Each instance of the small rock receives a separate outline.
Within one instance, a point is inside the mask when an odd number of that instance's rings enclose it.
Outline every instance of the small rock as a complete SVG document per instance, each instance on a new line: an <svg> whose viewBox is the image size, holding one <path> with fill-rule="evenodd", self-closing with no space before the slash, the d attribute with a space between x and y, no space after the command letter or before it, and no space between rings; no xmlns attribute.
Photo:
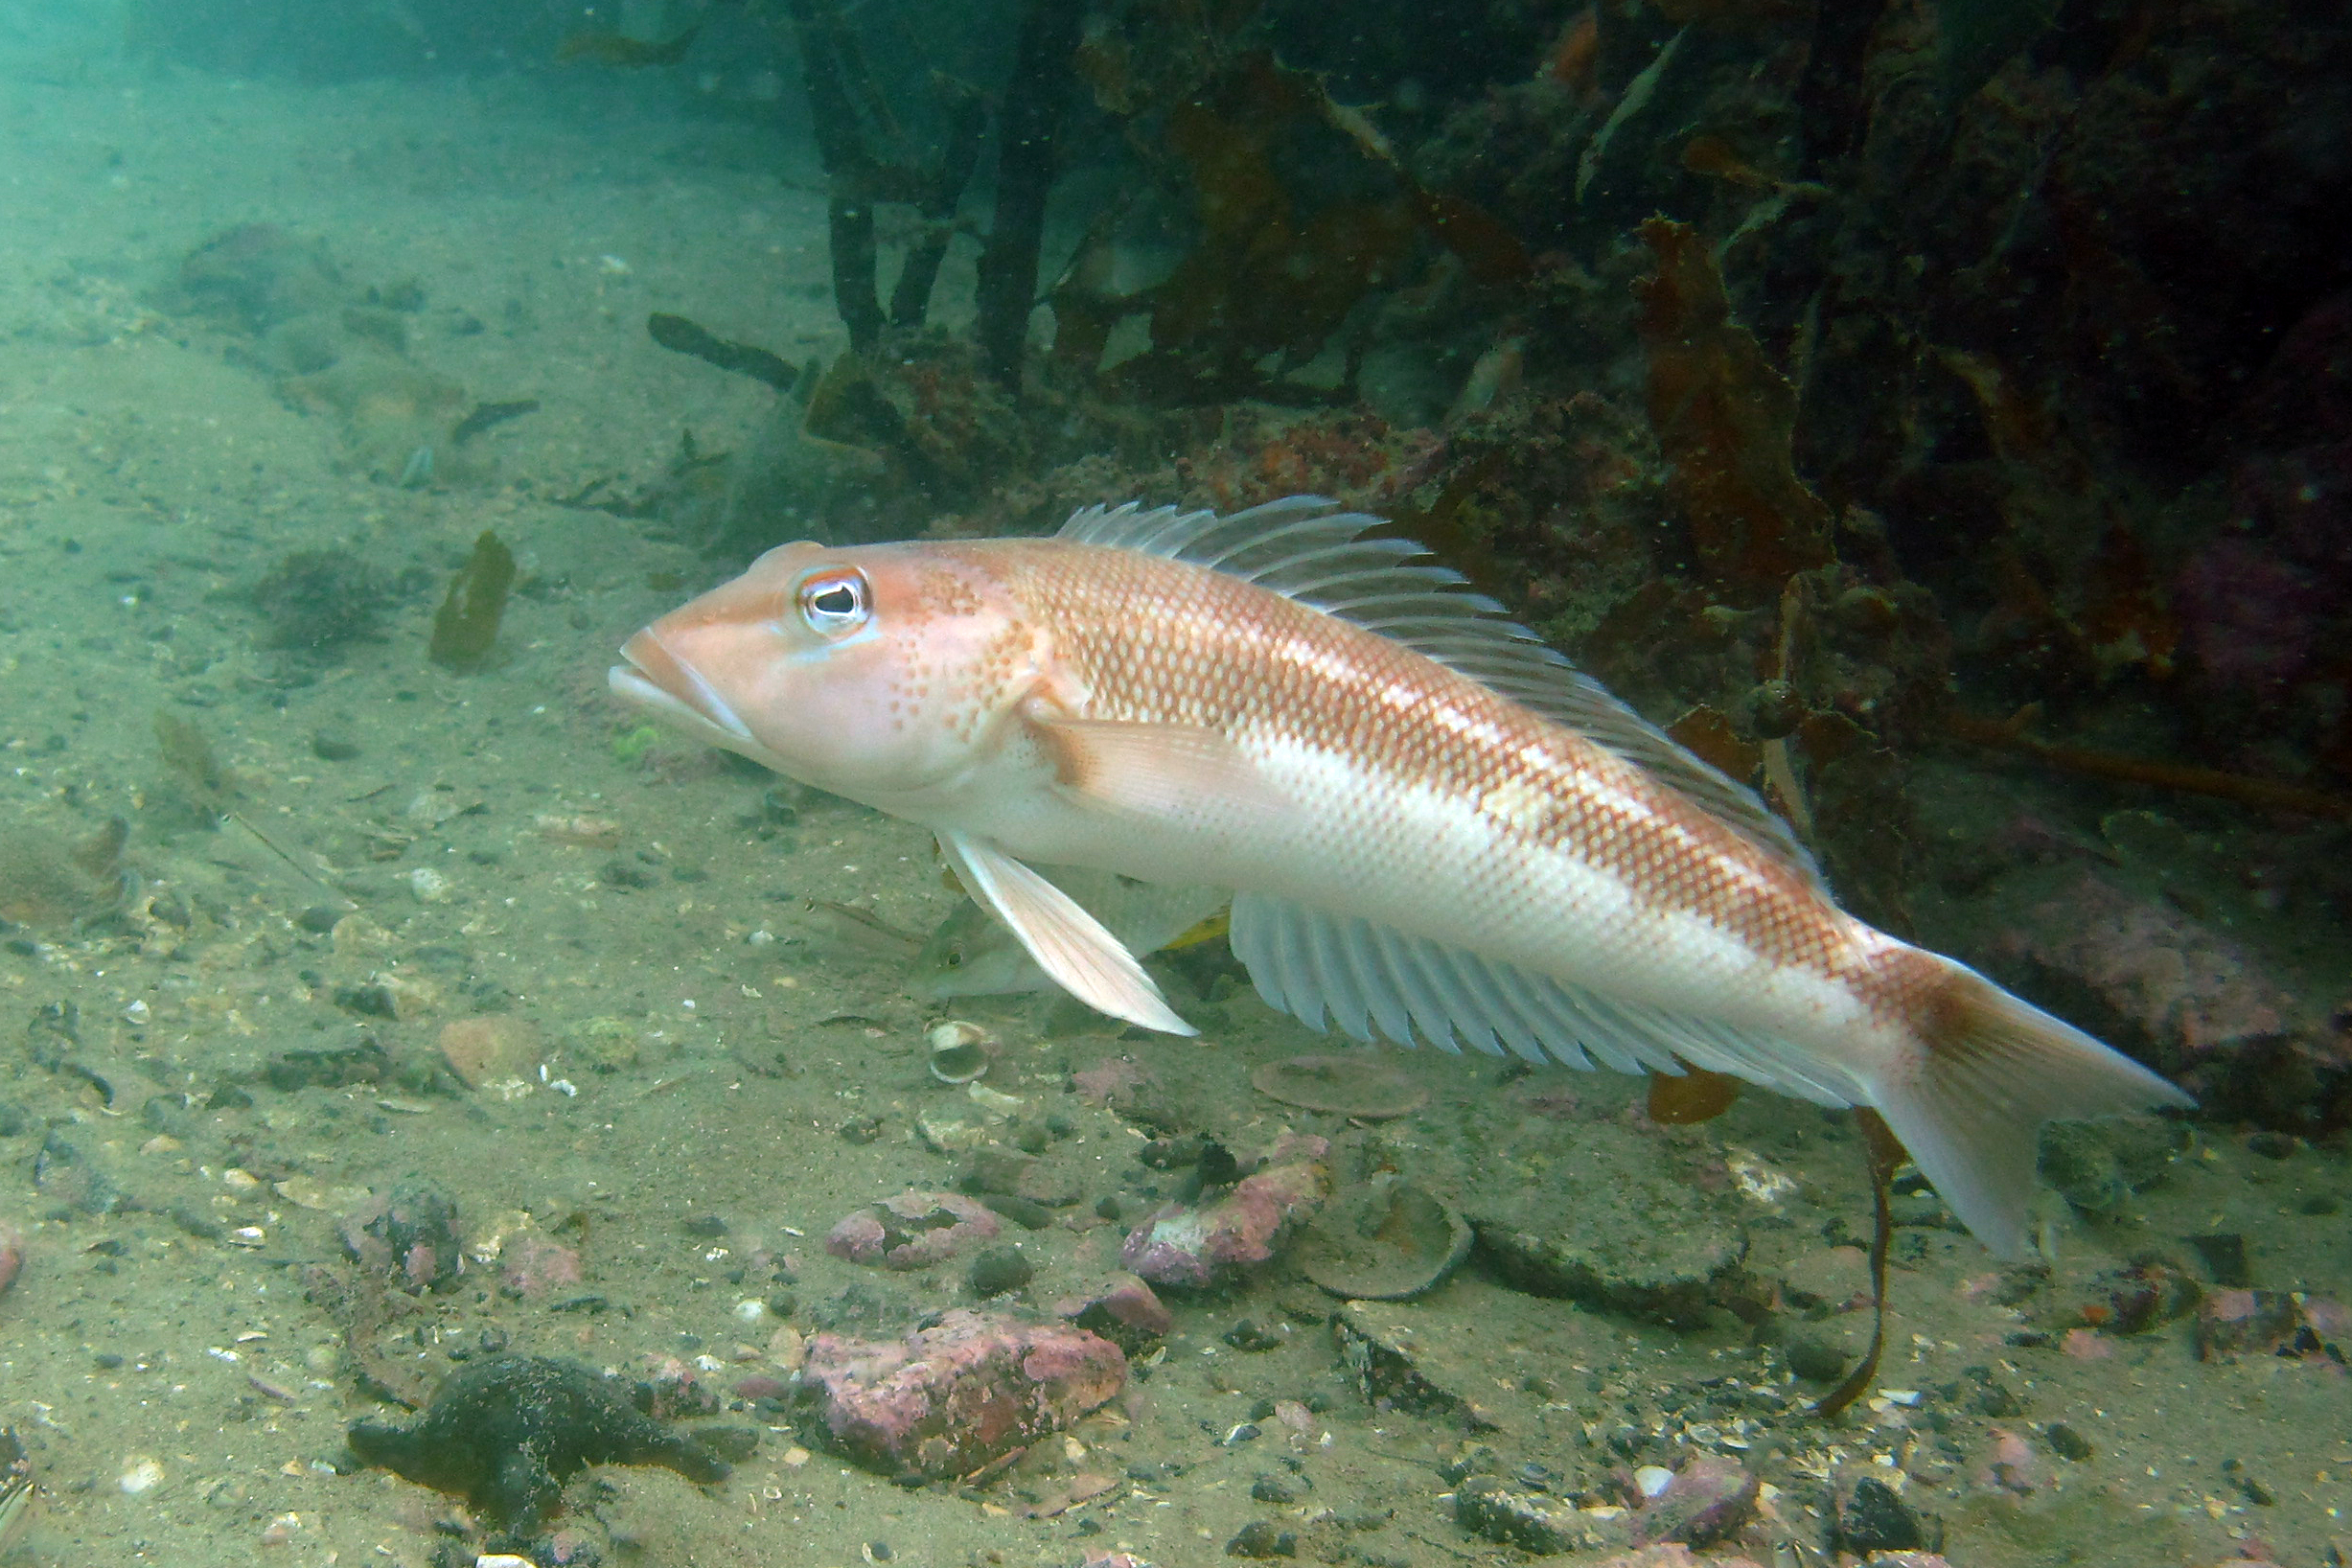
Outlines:
<svg viewBox="0 0 2352 1568"><path fill-rule="evenodd" d="M2188 1244L2198 1255L2214 1284L2226 1288L2244 1288L2251 1285L2251 1280L2245 1237L2236 1232L2189 1236Z"/></svg>
<svg viewBox="0 0 2352 1568"><path fill-rule="evenodd" d="M2087 1462L2094 1455L2093 1445L2071 1426L2064 1422L2054 1422L2044 1429L2044 1437L2052 1450L2062 1458L2073 1463Z"/></svg>
<svg viewBox="0 0 2352 1568"><path fill-rule="evenodd" d="M1457 1524L1469 1533L1535 1555L1555 1555L1597 1544L1578 1510L1560 1500L1512 1487L1499 1477L1482 1474L1469 1476L1455 1488L1454 1510Z"/></svg>
<svg viewBox="0 0 2352 1568"><path fill-rule="evenodd" d="M49 1201L65 1204L77 1211L93 1216L115 1213L129 1201L122 1188L106 1171L59 1132L51 1131L33 1161L34 1188Z"/></svg>
<svg viewBox="0 0 2352 1568"><path fill-rule="evenodd" d="M894 1342L863 1341L829 1333L816 1336L797 1382L817 1396L815 1418L838 1452L891 1476L934 1480L971 1476L991 1469L1114 1398L1124 1385L1127 1363L1116 1345L1073 1326L957 1309L943 1314L935 1325Z"/></svg>
<svg viewBox="0 0 2352 1568"><path fill-rule="evenodd" d="M1249 1523L1227 1543L1226 1551L1229 1556L1257 1559L1296 1556L1297 1543L1294 1533L1280 1530L1271 1522L1261 1520Z"/></svg>
<svg viewBox="0 0 2352 1568"><path fill-rule="evenodd" d="M1271 1166L1235 1184L1224 1196L1205 1206L1167 1205L1157 1211L1129 1235L1120 1252L1123 1265L1154 1284L1202 1288L1237 1270L1268 1260L1292 1229L1311 1214L1328 1190L1328 1175L1322 1164L1311 1160Z"/></svg>
<svg viewBox="0 0 2352 1568"><path fill-rule="evenodd" d="M1657 1139L1615 1122L1581 1120L1563 1126L1536 1118L1481 1164L1497 1173L1537 1164L1551 1167L1564 1179L1532 1183L1488 1176L1465 1192L1462 1206L1488 1257L1510 1283L1525 1290L1680 1326L1705 1324L1720 1300L1735 1292L1748 1239L1728 1195L1702 1190L1684 1159ZM1585 1180L1571 1173L1603 1171L1609 1176Z"/></svg>
<svg viewBox="0 0 2352 1568"><path fill-rule="evenodd" d="M1796 1376L1809 1382L1833 1383L1844 1375L1851 1359L1844 1349L1812 1333L1801 1332L1792 1336L1784 1347L1784 1355L1790 1370Z"/></svg>
<svg viewBox="0 0 2352 1568"><path fill-rule="evenodd" d="M1642 1543L1671 1541L1701 1548L1733 1534L1754 1516L1761 1487L1760 1477L1735 1462L1701 1453L1686 1461L1658 1494L1649 1500L1636 1517L1636 1539Z"/></svg>
<svg viewBox="0 0 2352 1568"><path fill-rule="evenodd" d="M526 1232L513 1239L502 1251L499 1260L502 1286L512 1294L531 1301L579 1286L585 1278L577 1252L535 1232Z"/></svg>
<svg viewBox="0 0 2352 1568"><path fill-rule="evenodd" d="M1839 1550L1864 1556L1879 1553L1918 1550L1929 1544L1917 1515L1889 1486L1874 1478L1858 1480L1837 1509L1833 1527L1835 1542Z"/></svg>
<svg viewBox="0 0 2352 1568"><path fill-rule="evenodd" d="M969 1270L968 1282L975 1296L986 1299L1025 1289L1034 1276L1034 1267L1017 1245L986 1248L976 1256Z"/></svg>
<svg viewBox="0 0 2352 1568"><path fill-rule="evenodd" d="M1054 1303L1053 1314L1112 1341L1131 1357L1140 1355L1161 1341L1173 1327L1172 1315L1146 1282L1132 1274L1117 1273Z"/></svg>
<svg viewBox="0 0 2352 1568"><path fill-rule="evenodd" d="M911 1190L856 1211L838 1222L826 1239L827 1252L846 1260L902 1271L922 1269L997 1235L1002 1228L996 1215L984 1206L956 1193Z"/></svg>
<svg viewBox="0 0 2352 1568"><path fill-rule="evenodd" d="M541 1059L541 1038L536 1027L523 1019L496 1014L451 1021L440 1031L439 1051L453 1073L470 1088L479 1090L506 1084L526 1082Z"/></svg>
<svg viewBox="0 0 2352 1568"><path fill-rule="evenodd" d="M410 1293L442 1292L454 1287L465 1265L454 1200L424 1183L410 1182L396 1186L389 1195L344 1217L339 1230L347 1252L361 1266L394 1276Z"/></svg>

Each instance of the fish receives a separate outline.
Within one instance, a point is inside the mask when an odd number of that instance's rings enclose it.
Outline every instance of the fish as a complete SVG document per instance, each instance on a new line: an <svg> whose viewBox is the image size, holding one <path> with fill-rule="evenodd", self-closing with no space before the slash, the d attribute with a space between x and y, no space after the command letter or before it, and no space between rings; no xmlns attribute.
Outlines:
<svg viewBox="0 0 2352 1568"><path fill-rule="evenodd" d="M1215 934L1208 926L1232 900L1228 890L1190 884L1153 884L1084 867L1045 867L1046 877L1091 913L1125 950L1139 958ZM957 996L1016 994L1054 988L1052 979L1032 959L1016 935L978 905L967 900L942 921L916 956L911 986L921 997L943 1001Z"/></svg>
<svg viewBox="0 0 2352 1568"><path fill-rule="evenodd" d="M2171 1082L1962 964L1878 930L1839 907L1808 851L1752 792L1686 750L1384 520L1320 496L1290 496L1228 515L1130 503L1082 508L1052 537L785 546L629 636L608 680L616 698L783 774L930 829L957 877L1060 985L1101 1012L1162 1033L1194 1034L1117 935L1032 866L1079 865L1144 881L1233 888L1230 944L1264 1001L1320 1030L1627 1072L1716 1072L1822 1105L1876 1110L1954 1212L1995 1255L2023 1257L2040 1124L2191 1104Z"/></svg>

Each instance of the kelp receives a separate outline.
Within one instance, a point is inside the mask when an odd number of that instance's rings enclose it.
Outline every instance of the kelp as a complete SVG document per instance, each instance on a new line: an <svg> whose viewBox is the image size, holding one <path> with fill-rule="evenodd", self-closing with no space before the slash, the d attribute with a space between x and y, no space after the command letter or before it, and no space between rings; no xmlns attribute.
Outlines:
<svg viewBox="0 0 2352 1568"><path fill-rule="evenodd" d="M1337 392L1289 382L1284 376L1321 355L1366 298L1401 283L1426 245L1451 253L1474 286L1515 284L1532 274L1533 264L1515 236L1474 203L1417 181L1362 111L1333 101L1317 77L1283 65L1266 49L1228 50L1215 35L1194 37L1191 48L1161 51L1152 76L1137 63L1137 52L1105 33L1089 39L1079 62L1101 106L1126 120L1131 145L1159 163L1190 200L1198 237L1168 276L1150 288L1121 296L1108 288L1118 213L1100 219L1049 295L1056 322L1053 360L1073 380L1093 377L1112 330L1129 315L1148 316L1151 347L1103 378L1105 390L1158 403L1201 403L1251 396L1289 402L1345 401L1351 395L1352 366Z"/></svg>
<svg viewBox="0 0 2352 1568"><path fill-rule="evenodd" d="M1656 259L1656 272L1637 284L1639 335L1648 356L1647 407L1663 454L1673 465L1670 487L1689 528L1698 570L1726 601L1746 607L1774 602L1790 575L1831 563L1831 509L1794 472L1792 439L1797 398L1789 382L1766 359L1757 339L1733 317L1720 274L1706 243L1692 226L1654 217L1641 224L1640 235Z"/></svg>
<svg viewBox="0 0 2352 1568"><path fill-rule="evenodd" d="M836 304L854 349L871 349L887 326L916 327L924 320L961 196L977 162L983 121L980 95L967 85L935 72L933 81L944 104L946 141L929 160L918 157L873 77L864 51L840 8L818 0L789 0L788 11L811 107L813 128L828 185L829 249ZM908 251L886 316L878 289L875 207L885 201L914 206L922 223Z"/></svg>
<svg viewBox="0 0 2352 1568"><path fill-rule="evenodd" d="M996 208L988 242L979 262L977 293L978 328L983 365L1000 382L1018 390L1030 312L1035 300L1038 264L1047 203L1056 168L1057 144L1073 56L1085 12L1085 0L1027 0L1016 41L1015 61L1001 117Z"/></svg>
<svg viewBox="0 0 2352 1568"><path fill-rule="evenodd" d="M489 660L516 573L515 558L493 531L485 530L477 539L467 563L454 574L447 595L436 612L427 653L432 662L456 673L470 673L481 669Z"/></svg>

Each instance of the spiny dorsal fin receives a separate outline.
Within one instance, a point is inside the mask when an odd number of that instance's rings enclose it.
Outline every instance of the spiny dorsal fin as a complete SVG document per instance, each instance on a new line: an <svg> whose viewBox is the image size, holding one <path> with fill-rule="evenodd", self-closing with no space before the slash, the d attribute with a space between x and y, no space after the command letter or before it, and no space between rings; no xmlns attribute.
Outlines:
<svg viewBox="0 0 2352 1568"><path fill-rule="evenodd" d="M1224 572L1350 621L1419 652L1640 766L1728 827L1820 882L1815 861L1787 826L1751 791L1677 744L1449 569L1421 560L1431 552L1409 540L1362 537L1387 519L1344 509L1327 497L1297 495L1224 516L1211 511L1142 507L1140 502L1080 509L1058 531L1060 540L1140 551Z"/></svg>

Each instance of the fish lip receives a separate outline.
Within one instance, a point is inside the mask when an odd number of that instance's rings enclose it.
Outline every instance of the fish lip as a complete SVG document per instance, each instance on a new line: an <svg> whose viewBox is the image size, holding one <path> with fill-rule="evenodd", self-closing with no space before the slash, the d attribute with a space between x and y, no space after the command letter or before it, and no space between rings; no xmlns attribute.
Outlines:
<svg viewBox="0 0 2352 1568"><path fill-rule="evenodd" d="M692 665L673 653L654 628L646 627L631 636L619 651L626 663L610 668L608 686L617 696L683 722L688 727L718 731L723 744L757 749L759 743L744 722Z"/></svg>

